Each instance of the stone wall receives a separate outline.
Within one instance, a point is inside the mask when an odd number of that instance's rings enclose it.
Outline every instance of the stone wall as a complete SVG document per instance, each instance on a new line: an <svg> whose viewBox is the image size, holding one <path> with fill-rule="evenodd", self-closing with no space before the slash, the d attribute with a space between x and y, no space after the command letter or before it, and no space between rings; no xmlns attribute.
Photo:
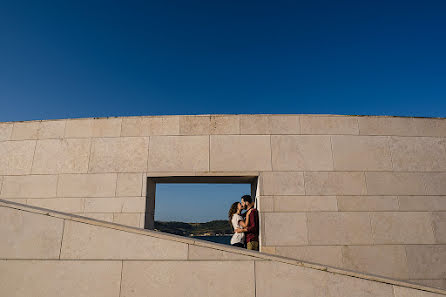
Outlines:
<svg viewBox="0 0 446 297"><path fill-rule="evenodd" d="M131 226L143 227L147 176L260 176L258 206L261 212L261 251L313 262L446 288L446 143L446 120L418 118L290 115L216 115L212 116L177 116L82 119L4 123L0 123L0 198L72 213Z"/></svg>

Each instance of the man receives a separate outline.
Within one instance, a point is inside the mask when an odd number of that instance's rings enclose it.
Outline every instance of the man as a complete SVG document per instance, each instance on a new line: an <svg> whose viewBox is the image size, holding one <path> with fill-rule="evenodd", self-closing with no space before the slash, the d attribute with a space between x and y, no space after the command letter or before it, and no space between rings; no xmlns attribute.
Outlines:
<svg viewBox="0 0 446 297"><path fill-rule="evenodd" d="M245 239L246 245L248 250L252 250L259 251L259 223L258 212L256 208L254 208L254 203L250 195L245 195L241 197L241 203L243 208L247 210L245 222L247 222L245 228L241 229L236 229L235 232L245 232Z"/></svg>

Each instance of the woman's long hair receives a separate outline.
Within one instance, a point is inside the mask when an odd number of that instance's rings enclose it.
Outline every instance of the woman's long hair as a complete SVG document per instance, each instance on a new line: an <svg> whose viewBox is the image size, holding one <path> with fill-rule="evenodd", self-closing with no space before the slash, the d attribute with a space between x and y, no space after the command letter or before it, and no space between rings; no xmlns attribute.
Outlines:
<svg viewBox="0 0 446 297"><path fill-rule="evenodd" d="M233 229L232 221L232 218L235 213L237 213L238 209L238 203L240 202L234 202L231 206L228 213L229 223Z"/></svg>

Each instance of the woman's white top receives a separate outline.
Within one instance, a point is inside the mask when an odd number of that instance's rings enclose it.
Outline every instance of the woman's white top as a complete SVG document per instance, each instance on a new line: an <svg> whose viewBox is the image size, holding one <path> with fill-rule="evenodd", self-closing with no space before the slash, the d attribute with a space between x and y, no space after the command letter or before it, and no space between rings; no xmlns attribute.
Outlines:
<svg viewBox="0 0 446 297"><path fill-rule="evenodd" d="M240 243L244 244L245 238L245 234L243 233L237 233L234 231L235 232L232 237L231 240L231 245L235 244L236 243ZM234 230L238 228L241 229L243 228L239 225L239 221L243 221L243 217L238 214L234 214L231 220L232 225L234 229Z"/></svg>

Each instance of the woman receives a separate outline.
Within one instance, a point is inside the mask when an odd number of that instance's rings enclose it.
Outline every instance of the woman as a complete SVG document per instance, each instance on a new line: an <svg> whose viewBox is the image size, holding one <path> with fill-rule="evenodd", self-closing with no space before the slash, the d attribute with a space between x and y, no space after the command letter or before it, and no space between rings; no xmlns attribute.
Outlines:
<svg viewBox="0 0 446 297"><path fill-rule="evenodd" d="M233 229L234 230L238 229L242 229L246 227L246 223L242 216L241 215L242 207L241 203L237 202L234 202L231 206L229 211L228 214L229 222ZM233 246L240 247L244 247L245 239L245 234L243 233L234 233L231 239L231 245Z"/></svg>

